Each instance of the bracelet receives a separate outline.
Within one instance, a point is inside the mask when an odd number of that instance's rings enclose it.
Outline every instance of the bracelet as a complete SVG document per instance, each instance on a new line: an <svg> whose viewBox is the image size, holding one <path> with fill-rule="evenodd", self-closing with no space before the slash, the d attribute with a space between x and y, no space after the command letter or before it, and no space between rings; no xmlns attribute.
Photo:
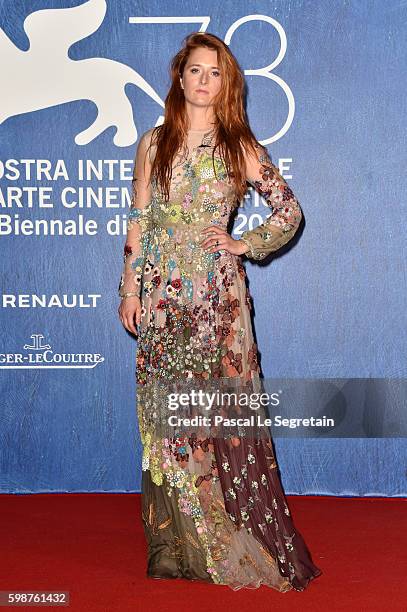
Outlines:
<svg viewBox="0 0 407 612"><path fill-rule="evenodd" d="M139 296L138 292L128 292L119 297L122 299L126 299L124 298L136 296L139 297Z"/></svg>

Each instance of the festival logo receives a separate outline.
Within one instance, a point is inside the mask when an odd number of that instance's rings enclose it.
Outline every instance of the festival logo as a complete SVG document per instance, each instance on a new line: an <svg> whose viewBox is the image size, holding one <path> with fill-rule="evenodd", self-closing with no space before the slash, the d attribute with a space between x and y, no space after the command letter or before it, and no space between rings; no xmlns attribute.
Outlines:
<svg viewBox="0 0 407 612"><path fill-rule="evenodd" d="M132 106L125 92L126 84L134 84L163 108L165 104L150 84L132 68L120 62L101 57L73 60L67 54L72 45L94 33L103 22L106 12L106 0L90 0L76 7L59 9L45 9L34 12L26 17L23 26L30 43L27 51L20 50L0 28L0 56L2 67L3 94L0 100L0 124L10 117L74 101L88 99L97 106L97 117L91 125L75 137L76 145L87 145L107 129L113 126L117 128L113 141L116 146L127 147L137 141L137 129L134 121Z"/></svg>

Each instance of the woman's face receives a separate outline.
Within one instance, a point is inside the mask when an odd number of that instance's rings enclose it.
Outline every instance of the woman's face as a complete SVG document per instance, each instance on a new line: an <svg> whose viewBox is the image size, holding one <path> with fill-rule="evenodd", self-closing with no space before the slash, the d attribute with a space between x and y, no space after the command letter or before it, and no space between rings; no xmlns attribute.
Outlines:
<svg viewBox="0 0 407 612"><path fill-rule="evenodd" d="M180 80L184 90L185 99L190 103L197 106L210 106L214 98L221 88L222 78L217 63L217 51L209 49L205 47L200 47L192 50L185 65L183 74Z"/></svg>

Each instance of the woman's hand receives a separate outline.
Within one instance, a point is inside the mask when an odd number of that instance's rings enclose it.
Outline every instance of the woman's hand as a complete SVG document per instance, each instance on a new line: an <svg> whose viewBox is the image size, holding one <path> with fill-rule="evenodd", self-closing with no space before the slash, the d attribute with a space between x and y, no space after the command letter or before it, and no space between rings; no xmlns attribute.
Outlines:
<svg viewBox="0 0 407 612"><path fill-rule="evenodd" d="M124 298L122 299L118 309L119 317L124 327L130 332L136 336L138 332L135 326L134 322L135 320L137 325L140 325L141 319L141 302L139 297L135 296Z"/></svg>
<svg viewBox="0 0 407 612"><path fill-rule="evenodd" d="M249 247L241 240L232 238L227 231L215 225L211 225L211 226L204 228L201 233L204 237L200 244L204 248L209 252L215 252L221 249L223 249L234 255L241 255L248 251Z"/></svg>

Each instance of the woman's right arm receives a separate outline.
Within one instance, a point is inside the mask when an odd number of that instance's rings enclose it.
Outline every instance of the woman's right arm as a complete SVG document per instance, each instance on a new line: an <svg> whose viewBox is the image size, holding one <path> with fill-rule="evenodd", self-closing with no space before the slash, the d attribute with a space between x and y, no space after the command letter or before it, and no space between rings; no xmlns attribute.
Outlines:
<svg viewBox="0 0 407 612"><path fill-rule="evenodd" d="M150 182L151 162L150 155L148 151L152 129L142 135L138 146L133 170L131 204L127 221L127 232L123 255L124 263L119 284L118 293L121 299L119 310L119 315L123 325L132 333L136 335L137 331L134 325L134 318L139 326L141 317L141 306L140 299L142 280L147 250L149 245L151 228L150 222L151 186Z"/></svg>

